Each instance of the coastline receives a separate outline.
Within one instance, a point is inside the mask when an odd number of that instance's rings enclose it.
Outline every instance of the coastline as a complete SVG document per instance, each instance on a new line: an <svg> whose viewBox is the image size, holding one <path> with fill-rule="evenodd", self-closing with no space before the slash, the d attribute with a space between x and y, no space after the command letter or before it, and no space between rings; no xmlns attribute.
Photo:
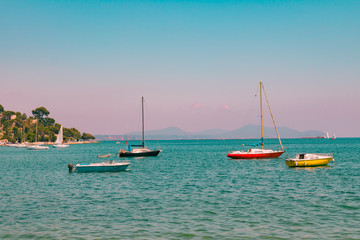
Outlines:
<svg viewBox="0 0 360 240"><path fill-rule="evenodd" d="M94 141L87 141L71 142L67 142L63 144L66 144L72 145L77 144L87 144L98 143L101 141L96 141L92 140ZM54 142L34 142L30 143L26 143L26 145L32 146L30 145L53 145L56 143ZM8 146L10 144L14 144L12 143L1 143L0 146Z"/></svg>

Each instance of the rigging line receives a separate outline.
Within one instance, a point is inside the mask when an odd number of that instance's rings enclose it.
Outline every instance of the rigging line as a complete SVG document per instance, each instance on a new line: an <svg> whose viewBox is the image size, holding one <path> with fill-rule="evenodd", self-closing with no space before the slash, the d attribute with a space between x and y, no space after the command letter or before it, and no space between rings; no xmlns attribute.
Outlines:
<svg viewBox="0 0 360 240"><path fill-rule="evenodd" d="M137 105L136 107L137 109L136 114L136 119L137 121L132 122L135 127L133 140L135 140L135 143L140 140L141 140L142 130L141 131L142 127L142 105L141 101L136 101Z"/></svg>
<svg viewBox="0 0 360 240"><path fill-rule="evenodd" d="M281 141L278 131L277 127L275 123L275 122L270 106L266 93L265 89L266 88L262 87L264 92L264 94L269 110L274 126L279 140L280 145L283 151L284 149L284 148Z"/></svg>
<svg viewBox="0 0 360 240"><path fill-rule="evenodd" d="M143 148L145 147L144 142L144 134L145 136L144 129L144 98L142 95L142 142Z"/></svg>
<svg viewBox="0 0 360 240"><path fill-rule="evenodd" d="M158 148L160 148L159 140L153 132L152 136L150 130L146 130L146 129L150 129L153 125L153 118L151 113L153 112L151 106L152 105L147 104L147 101L144 97L144 135L148 136L148 138L144 137L144 140L148 139L147 140L147 144L148 146L150 142L150 148L152 144L155 143L157 144ZM150 127L145 128L145 125ZM149 132L146 132L147 131ZM155 140L157 141L154 141Z"/></svg>

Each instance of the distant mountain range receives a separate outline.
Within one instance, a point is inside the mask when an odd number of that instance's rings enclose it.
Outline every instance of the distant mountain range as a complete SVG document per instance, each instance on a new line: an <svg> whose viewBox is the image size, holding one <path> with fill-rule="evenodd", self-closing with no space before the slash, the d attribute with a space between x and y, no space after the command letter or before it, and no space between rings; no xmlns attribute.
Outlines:
<svg viewBox="0 0 360 240"><path fill-rule="evenodd" d="M145 131L146 139L161 139L165 140L172 139L245 139L260 138L261 134L260 130L260 126L256 125L246 125L242 127L231 131L220 129L212 129L196 132L188 132L181 129L177 127L170 127L162 129ZM283 138L302 138L321 137L325 135L322 131L314 130L310 130L301 132L287 127L278 127L279 134ZM95 137L100 140L134 140L141 139L141 132L130 132L124 135L96 135ZM277 138L277 136L274 127L264 127L264 138Z"/></svg>

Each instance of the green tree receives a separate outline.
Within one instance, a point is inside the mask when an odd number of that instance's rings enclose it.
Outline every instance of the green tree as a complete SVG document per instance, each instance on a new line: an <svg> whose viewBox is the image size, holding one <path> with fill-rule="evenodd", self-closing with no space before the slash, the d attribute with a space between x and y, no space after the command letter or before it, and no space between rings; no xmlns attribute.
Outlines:
<svg viewBox="0 0 360 240"><path fill-rule="evenodd" d="M13 142L13 144L16 140L11 136L6 133L5 133L2 138L2 139L6 139L10 142Z"/></svg>
<svg viewBox="0 0 360 240"><path fill-rule="evenodd" d="M51 142L55 142L57 138L57 137L52 131L50 135L50 140Z"/></svg>
<svg viewBox="0 0 360 240"><path fill-rule="evenodd" d="M0 113L2 113L2 117L0 123L0 135L2 139L7 139L11 142L20 141L26 140L24 141L34 142L36 137L36 125L34 119L37 119L38 133L37 141L55 141L57 135L61 126L60 124L56 123L55 119L47 117L51 113L44 107L39 107L32 111L33 116L28 116L24 113L9 111L5 111L2 105L0 103ZM77 129L73 128L64 128L64 139L65 141L70 139L74 140L85 139L85 140L92 139L96 139L92 134L86 133L81 134ZM16 119L11 119L12 115L16 115Z"/></svg>
<svg viewBox="0 0 360 240"><path fill-rule="evenodd" d="M85 133L85 131L82 135L81 139L87 140L91 139L95 139L96 138L92 135L88 133Z"/></svg>
<svg viewBox="0 0 360 240"><path fill-rule="evenodd" d="M19 119L23 121L27 119L27 115L24 113L22 114L19 112L14 113L16 114L16 119Z"/></svg>
<svg viewBox="0 0 360 240"><path fill-rule="evenodd" d="M44 126L54 126L55 122L56 121L52 118L47 117L45 118L44 119Z"/></svg>
<svg viewBox="0 0 360 240"><path fill-rule="evenodd" d="M10 131L12 128L15 121L16 120L6 120L5 122L4 120L3 127L4 131Z"/></svg>
<svg viewBox="0 0 360 240"><path fill-rule="evenodd" d="M44 107L38 107L40 108L36 108L35 110L32 110L32 113L35 118L39 119L43 119L45 115L46 116L47 116L51 113Z"/></svg>
<svg viewBox="0 0 360 240"><path fill-rule="evenodd" d="M26 141L31 142L35 142L35 137L36 139L35 133L31 132L28 132L27 136L26 137Z"/></svg>
<svg viewBox="0 0 360 240"><path fill-rule="evenodd" d="M16 114L14 113L16 112L10 111L5 111L3 112L3 116L2 120L3 122L7 120L11 120L11 116Z"/></svg>
<svg viewBox="0 0 360 240"><path fill-rule="evenodd" d="M79 140L81 138L81 134L77 129L73 128L65 128L63 129L64 141L66 141L68 139L72 139Z"/></svg>

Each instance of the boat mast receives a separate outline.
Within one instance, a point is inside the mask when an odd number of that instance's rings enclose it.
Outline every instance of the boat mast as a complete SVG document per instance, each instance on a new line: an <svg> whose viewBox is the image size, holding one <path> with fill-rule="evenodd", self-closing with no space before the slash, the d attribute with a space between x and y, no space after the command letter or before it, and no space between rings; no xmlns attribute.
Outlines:
<svg viewBox="0 0 360 240"><path fill-rule="evenodd" d="M37 142L37 138L38 132L37 133L38 129L37 130L38 122L38 118L36 121L36 141L34 142Z"/></svg>
<svg viewBox="0 0 360 240"><path fill-rule="evenodd" d="M264 149L263 134L263 115L262 100L262 82L260 82L260 102L261 118L261 139L262 149Z"/></svg>
<svg viewBox="0 0 360 240"><path fill-rule="evenodd" d="M142 145L144 148L144 98L142 95Z"/></svg>

